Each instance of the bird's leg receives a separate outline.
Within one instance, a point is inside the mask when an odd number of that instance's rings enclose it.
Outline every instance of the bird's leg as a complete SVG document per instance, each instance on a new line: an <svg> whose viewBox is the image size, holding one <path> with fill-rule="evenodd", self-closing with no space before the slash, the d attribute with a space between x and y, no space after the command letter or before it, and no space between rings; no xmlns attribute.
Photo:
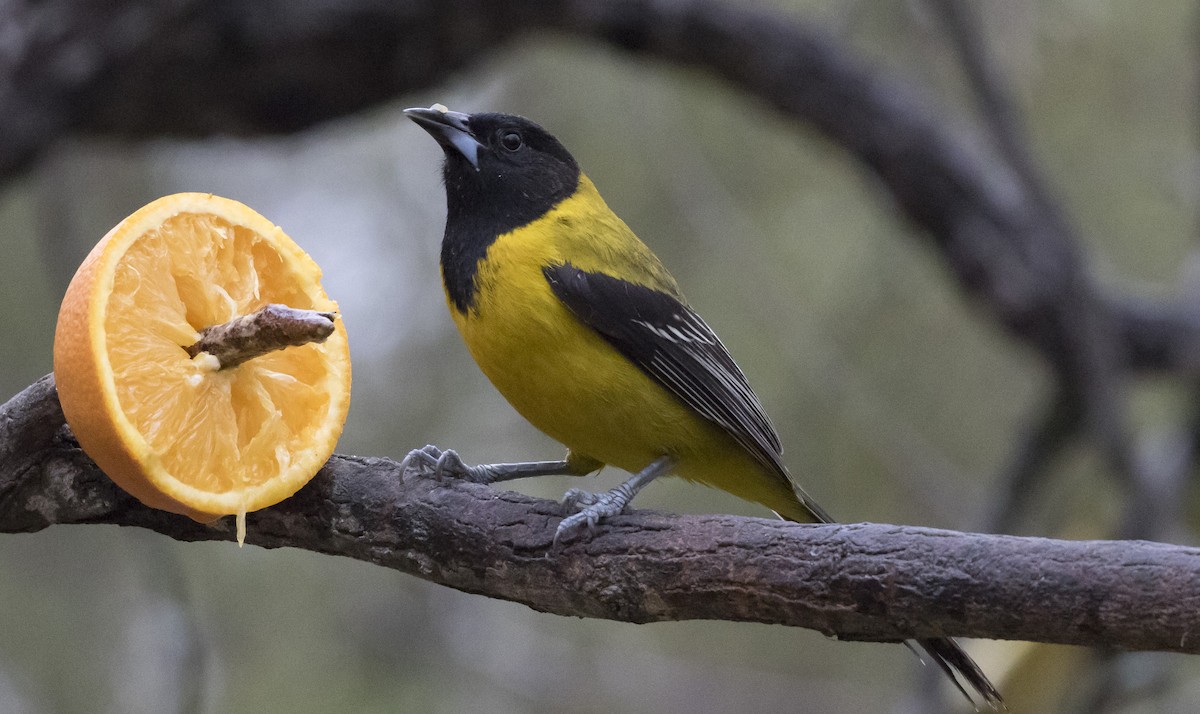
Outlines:
<svg viewBox="0 0 1200 714"><path fill-rule="evenodd" d="M454 450L443 450L431 444L421 448L410 451L401 464L402 473L406 474L410 472L425 473L439 479L452 478L486 484L534 476L561 475L584 476L602 465L589 459L569 455L565 460L466 465Z"/></svg>
<svg viewBox="0 0 1200 714"><path fill-rule="evenodd" d="M613 490L597 494L577 489L569 489L564 498L564 504L571 508L577 508L578 512L562 520L557 528L554 540L555 544L585 523L589 531L594 531L596 525L604 519L622 513L636 494L644 487L657 477L666 473L676 464L670 456L661 456Z"/></svg>

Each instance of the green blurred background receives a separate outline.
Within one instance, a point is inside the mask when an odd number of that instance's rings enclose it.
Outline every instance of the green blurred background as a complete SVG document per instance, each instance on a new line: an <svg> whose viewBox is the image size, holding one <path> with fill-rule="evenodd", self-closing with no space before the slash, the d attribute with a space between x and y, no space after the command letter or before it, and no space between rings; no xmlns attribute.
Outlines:
<svg viewBox="0 0 1200 714"><path fill-rule="evenodd" d="M781 432L791 470L814 496L843 519L978 529L993 488L1020 429L1046 398L1050 378L1040 358L967 305L941 262L897 215L874 179L836 147L706 76L560 38L542 37L514 44L442 87L403 97L389 107L284 138L123 144L71 139L0 194L6 260L0 261L0 304L9 325L0 346L0 395L7 397L48 371L57 303L83 254L116 222L152 198L179 191L207 191L244 201L286 229L324 268L326 289L342 308L354 358L354 400L339 452L397 457L428 442L455 448L470 462L557 457L561 449L522 421L482 377L459 341L443 302L436 262L444 215L439 148L399 110L440 101L454 109L523 113L548 127L573 151L614 209L655 249L741 364ZM461 593L362 563L303 552L208 543L182 544L145 531L106 527L56 527L34 535L0 537L0 712L816 712L920 712L918 660L898 646L832 642L808 630L715 622L632 625L557 617ZM1091 265L1104 283L1141 295L1168 296L1187 290L1198 216L1196 4L1168 0L1151 5L1099 0L1007 0L982 7L991 49L1026 113L1035 153L1086 239ZM827 29L891 71L926 86L951 124L974 123L955 58L921 2L780 1L770 5ZM1024 711L1078 711L1097 670L1084 650L984 642L970 650ZM1022 530L1027 533L1084 537L1112 536L1121 505L1101 457L1080 449L1068 453ZM1135 689L1112 712L1190 712L1200 696L1200 663L1182 655L1134 657L1116 670ZM670 480L654 484L636 502L642 508L768 516L759 508L701 487ZM1178 423L1183 402L1167 385L1138 384L1136 429L1151 436ZM512 487L554 499L574 482L545 478ZM581 485L596 490L618 483L612 472Z"/></svg>

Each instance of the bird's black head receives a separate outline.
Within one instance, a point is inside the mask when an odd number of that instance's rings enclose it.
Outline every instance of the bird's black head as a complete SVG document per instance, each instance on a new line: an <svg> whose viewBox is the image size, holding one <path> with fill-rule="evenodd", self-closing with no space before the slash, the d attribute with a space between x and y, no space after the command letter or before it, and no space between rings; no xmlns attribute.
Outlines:
<svg viewBox="0 0 1200 714"><path fill-rule="evenodd" d="M448 201L448 211L452 219L463 213L486 214L499 234L531 222L575 191L579 178L579 165L557 139L539 125L522 117L496 113L465 114L433 109L409 109L404 112L438 141L445 153L444 175Z"/></svg>
<svg viewBox="0 0 1200 714"><path fill-rule="evenodd" d="M460 310L467 310L473 301L476 265L498 236L533 222L577 190L581 172L576 161L555 137L540 126L522 117L496 113L462 114L436 106L432 108L406 109L405 113L438 141L445 153L444 176L447 198L447 225L442 251L443 275L447 289Z"/></svg>

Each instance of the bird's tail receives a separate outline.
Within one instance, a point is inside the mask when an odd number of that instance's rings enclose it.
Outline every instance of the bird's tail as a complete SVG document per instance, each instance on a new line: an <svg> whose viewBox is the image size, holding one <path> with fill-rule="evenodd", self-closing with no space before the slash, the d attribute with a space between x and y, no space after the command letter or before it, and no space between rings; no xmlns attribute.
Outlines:
<svg viewBox="0 0 1200 714"><path fill-rule="evenodd" d="M961 647L955 640L948 638L935 638L915 641L946 675L960 692L977 708L977 701L968 691L964 683L977 693L992 711L1003 711L1007 709L999 692L976 663ZM909 646L912 650L912 644L905 642Z"/></svg>
<svg viewBox="0 0 1200 714"><path fill-rule="evenodd" d="M918 657L922 656L913 645L919 646L946 675L958 690L977 708L977 702L967 689L974 690L993 711L1003 711L1007 709L1000 694L975 661L971 659L956 641L950 638L923 639L905 643ZM816 522L830 524L837 522L799 486L794 486L797 502L787 509L775 511L784 519L799 522Z"/></svg>

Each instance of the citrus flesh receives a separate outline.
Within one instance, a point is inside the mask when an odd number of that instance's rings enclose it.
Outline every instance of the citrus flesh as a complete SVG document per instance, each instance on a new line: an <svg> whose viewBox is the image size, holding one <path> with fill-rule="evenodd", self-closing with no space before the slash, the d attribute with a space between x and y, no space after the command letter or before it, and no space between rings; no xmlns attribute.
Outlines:
<svg viewBox="0 0 1200 714"><path fill-rule="evenodd" d="M55 374L64 415L84 450L115 482L147 505L204 520L261 509L285 499L310 480L333 452L350 402L350 362L345 332L340 319L326 341L278 350L223 370L207 352L191 358L185 350L199 339L200 331L273 303L328 312L338 309L320 287L321 269L283 231L243 204L207 194L186 193L163 197L137 211L112 229L88 255L69 286L59 315L54 348Z"/></svg>

